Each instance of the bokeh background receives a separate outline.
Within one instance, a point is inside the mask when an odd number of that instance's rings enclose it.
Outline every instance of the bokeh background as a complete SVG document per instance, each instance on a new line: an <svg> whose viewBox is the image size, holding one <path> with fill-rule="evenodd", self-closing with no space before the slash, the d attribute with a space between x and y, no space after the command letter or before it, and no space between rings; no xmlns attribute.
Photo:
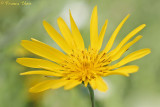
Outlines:
<svg viewBox="0 0 160 107"><path fill-rule="evenodd" d="M144 23L148 26L138 34L144 35L142 39L127 51L125 55L139 49L146 48L151 48L152 53L137 61L132 62L129 64L135 64L139 65L140 69L137 73L131 75L129 78L118 75L110 76L104 78L110 89L105 93L95 91L96 107L160 107L160 59L160 49L159 51L160 43L160 0L23 0L0 0L0 107L91 107L90 102L88 90L81 85L69 91L65 91L61 88L56 90L48 90L48 91L36 94L32 94L28 92L29 87L42 80L46 78L42 76L20 76L19 73L25 71L30 70L30 68L24 67L16 63L16 58L21 57L37 57L24 49L20 45L20 41L25 39L28 40L32 37L42 41L56 48L61 50L56 44L48 35L43 27L42 22L44 20L48 21L51 25L59 31L56 20L60 15L69 25L69 9L71 9L72 14L77 24L84 39L87 48L89 44L89 25L91 13L94 6L97 5L98 7L99 25L99 30L104 23L105 19L109 19L108 27L105 36L103 47L103 49L113 31L125 16L130 12L131 15L118 35L115 42L114 47L132 30L136 27ZM29 4L23 5L5 5L4 2L17 3L24 2Z"/></svg>

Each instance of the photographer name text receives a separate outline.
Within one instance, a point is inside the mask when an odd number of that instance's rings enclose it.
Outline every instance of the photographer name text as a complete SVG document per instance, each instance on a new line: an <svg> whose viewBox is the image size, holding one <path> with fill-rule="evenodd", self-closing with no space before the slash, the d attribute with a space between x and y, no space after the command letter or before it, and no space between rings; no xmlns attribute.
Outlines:
<svg viewBox="0 0 160 107"><path fill-rule="evenodd" d="M32 3L28 1L15 2L7 1L0 1L0 5L9 6L28 6L32 5Z"/></svg>

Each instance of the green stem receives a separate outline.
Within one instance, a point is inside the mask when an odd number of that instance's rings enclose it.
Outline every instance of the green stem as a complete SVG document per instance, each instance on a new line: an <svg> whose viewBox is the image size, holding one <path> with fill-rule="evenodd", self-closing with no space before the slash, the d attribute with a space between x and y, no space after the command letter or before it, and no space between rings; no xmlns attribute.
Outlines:
<svg viewBox="0 0 160 107"><path fill-rule="evenodd" d="M95 107L94 94L94 90L92 89L90 85L87 86L89 91L91 100L92 106L93 107Z"/></svg>

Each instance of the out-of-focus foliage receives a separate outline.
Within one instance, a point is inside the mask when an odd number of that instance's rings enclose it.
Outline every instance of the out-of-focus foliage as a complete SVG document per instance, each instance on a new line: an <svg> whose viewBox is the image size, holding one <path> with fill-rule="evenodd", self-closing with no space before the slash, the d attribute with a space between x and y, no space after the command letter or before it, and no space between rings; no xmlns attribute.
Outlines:
<svg viewBox="0 0 160 107"><path fill-rule="evenodd" d="M159 72L160 52L159 48L160 44L160 35L159 37L160 32L159 28L160 22L160 0L25 0L27 2L31 3L31 5L21 5L17 6L5 5L1 3L6 1L13 2L22 2L23 0L0 0L0 107L90 107L90 102L89 95L87 89L82 86L77 87L69 91L65 91L62 89L52 90L37 94L32 94L28 93L28 88L37 82L42 80L47 77L41 77L41 79L36 79L36 75L33 80L33 76L20 76L19 73L26 71L31 69L19 65L15 62L17 57L36 57L36 56L23 49L20 45L20 41L24 39L29 39L32 37L40 40L58 49L60 49L55 42L50 39L43 27L42 22L44 20L46 20L58 30L56 19L60 16L64 18L69 25L69 9L71 9L73 16L76 21L85 41L86 48L89 44L89 25L91 12L92 8L96 5L98 6L99 22L99 29L101 28L106 18L109 20L108 27L107 29L103 46L104 47L113 31L123 18L130 12L131 16L125 24L118 36L114 45L115 46L133 29L141 24L145 23L148 26L142 31L138 34L144 35L142 39L126 52L128 54L135 50L145 48L151 48L152 53L149 55L138 61L135 61L129 64L136 64L140 66L140 70L136 73L131 75L129 78L117 75L105 78L106 82L109 86L109 90L105 93L101 93L96 91L95 95L96 99L96 106L99 107L159 107L160 103L159 101L160 97L160 70Z"/></svg>

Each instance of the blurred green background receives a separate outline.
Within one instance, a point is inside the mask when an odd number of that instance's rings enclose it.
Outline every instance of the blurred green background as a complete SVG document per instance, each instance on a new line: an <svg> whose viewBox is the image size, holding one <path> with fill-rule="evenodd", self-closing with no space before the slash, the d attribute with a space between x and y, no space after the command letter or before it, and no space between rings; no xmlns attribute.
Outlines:
<svg viewBox="0 0 160 107"><path fill-rule="evenodd" d="M19 73L29 70L30 68L23 67L16 63L16 58L21 57L35 57L34 55L23 49L20 45L20 41L26 39L28 40L32 37L42 41L58 49L60 49L55 42L51 40L43 27L42 22L44 20L48 21L51 25L59 31L56 20L60 15L69 25L69 9L71 9L72 14L84 38L86 47L88 47L89 43L89 25L91 13L94 6L97 5L98 7L99 23L99 30L104 23L105 19L109 19L108 27L105 36L103 47L103 49L113 31L125 16L130 12L131 16L127 21L124 26L119 33L114 45L115 46L133 29L141 24L145 24L148 26L139 33L139 34L143 35L143 38L131 48L127 51L125 55L139 49L146 48L151 48L152 53L137 61L131 62L130 65L133 64L139 65L140 69L137 73L131 75L129 78L118 75L110 76L104 78L110 89L105 93L95 91L96 107L160 107L160 73L159 69L160 57L160 49L159 51L160 43L160 32L159 28L160 24L160 0L23 0L0 0L0 107L91 107L90 102L88 91L82 85L75 88L69 91L64 91L63 89L51 90L42 93L36 94L32 94L28 93L28 88L38 81L42 80L46 77L40 76L38 79L33 76L20 76ZM5 2L18 3L22 2L22 1L29 4L25 5L4 5Z"/></svg>

